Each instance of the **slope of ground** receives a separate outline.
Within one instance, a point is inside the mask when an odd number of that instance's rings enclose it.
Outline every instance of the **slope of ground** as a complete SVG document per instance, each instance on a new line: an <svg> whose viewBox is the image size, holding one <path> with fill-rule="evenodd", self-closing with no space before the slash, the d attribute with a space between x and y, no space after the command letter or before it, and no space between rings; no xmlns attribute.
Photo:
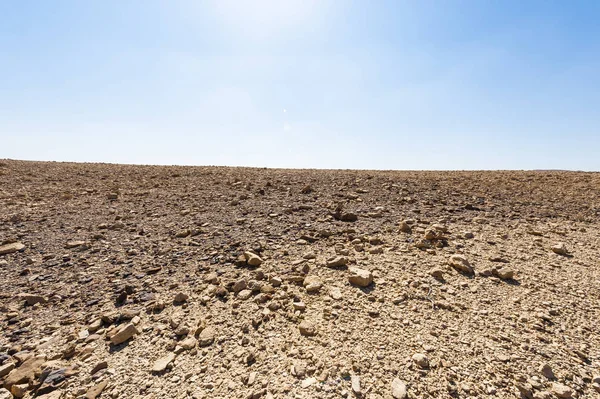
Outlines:
<svg viewBox="0 0 600 399"><path fill-rule="evenodd" d="M243 168L138 166L30 162L7 160L0 162L0 363L0 397L83 398L486 398L591 398L600 396L600 174L556 171L518 172L416 172L283 170Z"/></svg>

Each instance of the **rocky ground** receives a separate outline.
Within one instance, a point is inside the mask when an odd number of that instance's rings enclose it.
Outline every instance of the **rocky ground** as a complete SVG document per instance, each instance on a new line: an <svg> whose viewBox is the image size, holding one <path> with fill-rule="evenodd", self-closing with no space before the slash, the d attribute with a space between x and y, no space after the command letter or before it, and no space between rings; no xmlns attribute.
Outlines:
<svg viewBox="0 0 600 399"><path fill-rule="evenodd" d="M405 172L284 170L212 167L171 167L27 162L6 160L0 162L0 381L0 399L17 397L62 398L481 398L600 398L600 173L548 172Z"/></svg>

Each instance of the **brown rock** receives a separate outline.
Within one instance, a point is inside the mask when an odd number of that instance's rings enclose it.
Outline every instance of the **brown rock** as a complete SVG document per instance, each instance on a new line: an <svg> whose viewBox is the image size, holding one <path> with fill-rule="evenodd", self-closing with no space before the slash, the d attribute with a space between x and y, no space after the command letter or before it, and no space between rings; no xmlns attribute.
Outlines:
<svg viewBox="0 0 600 399"><path fill-rule="evenodd" d="M0 246L0 255L10 254L13 253L21 251L25 248L25 245L19 242L16 242L7 244Z"/></svg>
<svg viewBox="0 0 600 399"><path fill-rule="evenodd" d="M112 336L110 340L113 345L117 345L125 342L130 339L135 335L139 333L138 332L134 324L130 323L126 325L119 328Z"/></svg>
<svg viewBox="0 0 600 399"><path fill-rule="evenodd" d="M203 329L198 338L199 345L204 347L205 346L210 346L213 342L215 338L216 332L216 330L211 326L210 326Z"/></svg>
<svg viewBox="0 0 600 399"><path fill-rule="evenodd" d="M33 357L25 361L17 368L11 371L6 378L4 382L4 387L10 390L12 386L23 383L27 383L31 381L35 378L36 373L39 373L43 364L45 361L45 357L41 356Z"/></svg>
<svg viewBox="0 0 600 399"><path fill-rule="evenodd" d="M366 287L370 285L373 281L373 277L371 272L367 270L354 267L349 268L350 274L348 278L349 282L353 285L361 287Z"/></svg>
<svg viewBox="0 0 600 399"><path fill-rule="evenodd" d="M304 336L313 336L317 333L315 324L307 320L304 320L300 323L299 328L300 334Z"/></svg>
<svg viewBox="0 0 600 399"><path fill-rule="evenodd" d="M168 366L170 363L174 361L176 357L174 353L171 352L167 354L168 355L162 357L155 361L152 368L152 372L157 373L163 372Z"/></svg>
<svg viewBox="0 0 600 399"><path fill-rule="evenodd" d="M465 256L457 254L450 256L450 265L460 272L471 275L475 272L468 261Z"/></svg>
<svg viewBox="0 0 600 399"><path fill-rule="evenodd" d="M105 380L93 386L89 389L85 395L85 399L95 399L99 397L108 384L108 380Z"/></svg>

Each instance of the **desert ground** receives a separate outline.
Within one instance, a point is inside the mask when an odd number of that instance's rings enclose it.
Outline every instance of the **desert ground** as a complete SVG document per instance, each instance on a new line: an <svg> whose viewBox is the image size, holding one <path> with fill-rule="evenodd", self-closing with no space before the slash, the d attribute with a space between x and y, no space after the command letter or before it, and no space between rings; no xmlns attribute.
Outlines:
<svg viewBox="0 0 600 399"><path fill-rule="evenodd" d="M296 398L600 398L600 173L554 171L435 172L302 170L217 167L135 166L0 160L0 398Z"/></svg>

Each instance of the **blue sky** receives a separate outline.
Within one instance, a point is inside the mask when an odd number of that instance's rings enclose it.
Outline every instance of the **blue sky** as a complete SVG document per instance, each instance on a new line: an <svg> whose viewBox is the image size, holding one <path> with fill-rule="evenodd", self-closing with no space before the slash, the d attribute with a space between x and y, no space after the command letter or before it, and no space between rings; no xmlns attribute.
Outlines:
<svg viewBox="0 0 600 399"><path fill-rule="evenodd" d="M32 1L0 1L0 158L162 164L375 169L557 169L600 170L600 1L427 0L416 1L268 0L163 0L80 0Z"/></svg>

